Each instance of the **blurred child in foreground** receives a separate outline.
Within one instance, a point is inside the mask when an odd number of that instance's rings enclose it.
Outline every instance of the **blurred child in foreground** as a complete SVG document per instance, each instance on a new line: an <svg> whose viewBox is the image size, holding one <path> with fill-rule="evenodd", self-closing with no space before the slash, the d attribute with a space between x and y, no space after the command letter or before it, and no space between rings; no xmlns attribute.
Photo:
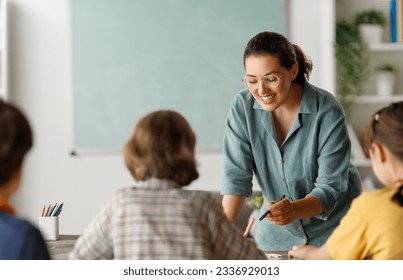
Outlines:
<svg viewBox="0 0 403 280"><path fill-rule="evenodd" d="M254 242L243 237L241 231L226 218L221 206L210 193L199 191L187 191L182 188L198 178L195 157L195 136L190 126L183 116L176 112L165 110L152 112L140 119L132 136L125 147L124 154L126 166L135 180L134 186L119 190L94 219L77 242L69 259L236 259L266 259L265 255L258 250Z"/></svg>
<svg viewBox="0 0 403 280"><path fill-rule="evenodd" d="M32 132L28 121L20 110L14 106L5 102L0 99L0 259L7 260L20 260L48 259L50 258L42 236L38 229L26 221L15 217L15 209L9 204L9 200L14 193L18 190L21 180L22 174L23 161L26 154L31 148L33 144Z"/></svg>

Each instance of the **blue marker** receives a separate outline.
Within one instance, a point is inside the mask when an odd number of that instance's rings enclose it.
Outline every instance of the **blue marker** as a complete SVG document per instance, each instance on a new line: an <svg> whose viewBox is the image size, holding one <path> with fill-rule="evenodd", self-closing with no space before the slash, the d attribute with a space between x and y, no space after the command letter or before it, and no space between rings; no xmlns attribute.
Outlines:
<svg viewBox="0 0 403 280"><path fill-rule="evenodd" d="M57 207L58 208L54 211L53 216L58 216L59 215L61 210L63 206L63 202Z"/></svg>

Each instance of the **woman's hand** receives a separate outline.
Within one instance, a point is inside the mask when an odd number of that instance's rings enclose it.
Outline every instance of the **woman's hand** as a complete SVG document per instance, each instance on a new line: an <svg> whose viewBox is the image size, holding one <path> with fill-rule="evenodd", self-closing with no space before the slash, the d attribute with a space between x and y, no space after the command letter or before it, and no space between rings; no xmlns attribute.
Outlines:
<svg viewBox="0 0 403 280"><path fill-rule="evenodd" d="M320 247L316 247L309 245L299 245L293 246L291 250L288 253L288 258L291 259L295 259L316 260L331 260L332 258L330 255L329 251L327 248L326 244L325 244Z"/></svg>
<svg viewBox="0 0 403 280"><path fill-rule="evenodd" d="M296 217L295 208L292 202L291 202L286 198L277 202L269 203L268 208L270 211L266 218L276 225L286 225L291 223Z"/></svg>
<svg viewBox="0 0 403 280"><path fill-rule="evenodd" d="M302 260L307 258L305 257L313 250L318 249L314 247L309 245L296 245L291 248L293 249L288 252L288 258L291 259L298 259Z"/></svg>
<svg viewBox="0 0 403 280"><path fill-rule="evenodd" d="M324 208L320 201L315 197L311 195L307 195L307 196L301 199L295 200L291 202L287 198L276 202L269 203L267 208L271 212L265 217L276 225L286 225L292 222L297 219L304 219L316 216L324 211Z"/></svg>

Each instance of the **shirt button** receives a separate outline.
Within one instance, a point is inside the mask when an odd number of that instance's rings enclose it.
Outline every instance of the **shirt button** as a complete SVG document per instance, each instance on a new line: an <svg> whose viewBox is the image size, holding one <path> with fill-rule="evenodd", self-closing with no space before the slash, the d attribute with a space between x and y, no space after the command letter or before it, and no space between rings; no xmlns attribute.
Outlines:
<svg viewBox="0 0 403 280"><path fill-rule="evenodd" d="M303 237L305 238L302 239L305 244L307 242L307 238Z"/></svg>
<svg viewBox="0 0 403 280"><path fill-rule="evenodd" d="M278 160L278 162L280 165L284 162L282 160Z"/></svg>
<svg viewBox="0 0 403 280"><path fill-rule="evenodd" d="M299 226L297 227L298 231L302 231L302 229L303 231L302 226Z"/></svg>
<svg viewBox="0 0 403 280"><path fill-rule="evenodd" d="M281 176L281 181L284 182L286 180L282 177Z"/></svg>

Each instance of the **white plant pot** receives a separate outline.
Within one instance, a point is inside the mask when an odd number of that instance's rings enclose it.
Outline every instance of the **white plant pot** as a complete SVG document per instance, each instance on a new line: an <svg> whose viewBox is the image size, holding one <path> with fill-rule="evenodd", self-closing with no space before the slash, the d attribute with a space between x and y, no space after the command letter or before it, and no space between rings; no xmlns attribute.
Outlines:
<svg viewBox="0 0 403 280"><path fill-rule="evenodd" d="M393 95L395 82L395 77L393 73L389 72L377 72L376 75L376 82L377 92L378 96L387 97Z"/></svg>
<svg viewBox="0 0 403 280"><path fill-rule="evenodd" d="M365 43L366 42L368 44L377 43L381 43L382 41L382 30L383 32L382 26L374 24L360 24L359 27L360 32Z"/></svg>

